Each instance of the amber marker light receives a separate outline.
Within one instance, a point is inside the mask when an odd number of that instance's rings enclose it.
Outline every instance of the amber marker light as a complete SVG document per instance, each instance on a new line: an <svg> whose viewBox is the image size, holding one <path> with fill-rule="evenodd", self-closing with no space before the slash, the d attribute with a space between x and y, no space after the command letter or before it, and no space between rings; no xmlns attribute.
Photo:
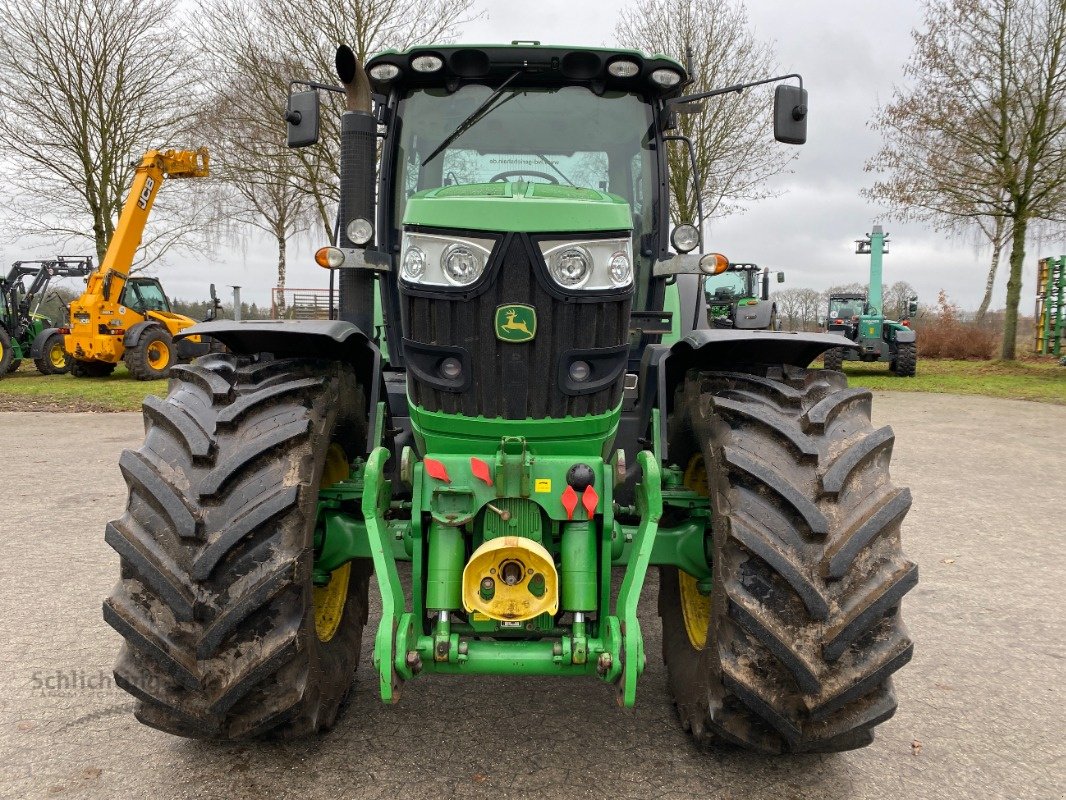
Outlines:
<svg viewBox="0 0 1066 800"><path fill-rule="evenodd" d="M700 270L706 274L711 275L717 275L727 270L729 266L729 261L727 257L719 253L709 253L700 257L699 264Z"/></svg>
<svg viewBox="0 0 1066 800"><path fill-rule="evenodd" d="M321 267L329 269L340 267L343 263L345 259L343 251L338 248L326 246L316 251L315 256L315 262Z"/></svg>

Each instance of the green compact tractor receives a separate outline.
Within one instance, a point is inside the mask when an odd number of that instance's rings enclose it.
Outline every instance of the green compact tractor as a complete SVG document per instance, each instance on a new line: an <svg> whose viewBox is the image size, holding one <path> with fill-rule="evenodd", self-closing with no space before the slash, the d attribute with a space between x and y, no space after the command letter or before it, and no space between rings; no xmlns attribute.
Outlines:
<svg viewBox="0 0 1066 800"><path fill-rule="evenodd" d="M32 358L38 370L44 374L59 374L70 370L64 347L63 337L48 318L38 313L52 279L70 277L86 277L93 271L92 258L81 256L58 256L48 260L14 262L6 278L0 278L0 376L18 369L23 359Z"/></svg>
<svg viewBox="0 0 1066 800"><path fill-rule="evenodd" d="M856 242L856 254L870 254L870 279L868 291L864 293L850 292L831 293L825 325L828 332L843 336L850 341L846 346L833 348L824 354L825 369L840 370L844 361L888 362L890 371L901 377L913 377L916 373L917 358L916 333L910 326L909 317L901 321L887 320L883 312L882 281L882 256L888 253L888 239L880 225L875 225L871 234ZM908 315L917 313L917 296L909 300Z"/></svg>
<svg viewBox="0 0 1066 800"><path fill-rule="evenodd" d="M626 50L578 49L515 43L510 46L435 46L378 54L362 67L346 46L337 51L338 88L316 82L289 96L289 145L318 140L320 92L341 97L339 241L315 256L338 276L340 320L213 322L182 331L221 339L229 351L172 368L168 397L145 399L146 439L118 462L130 489L126 512L106 526L106 540L122 558L119 582L104 605L104 618L126 639L115 668L116 682L135 696L141 722L180 736L223 739L305 735L331 728L352 686L363 643L372 651L372 674L356 685L392 704L418 676L565 676L613 686L621 706L633 706L649 654L637 607L650 568L657 568L664 659L682 723L697 740L726 742L764 753L843 750L866 745L896 707L891 676L913 653L899 610L918 570L901 552L900 527L912 499L888 478L893 432L870 424L871 392L847 387L843 374L807 368L839 335L699 327L682 319L679 287L729 267L721 254L671 253L666 145L678 111L724 90L682 97L689 76L677 61ZM775 134L789 144L805 141L806 92L784 83L775 92ZM365 638L371 574L380 595L380 614ZM377 303L385 322L372 337Z"/></svg>
<svg viewBox="0 0 1066 800"><path fill-rule="evenodd" d="M730 264L723 273L703 277L703 290L708 325L713 327L753 330L780 330L780 322L776 305L769 297L770 271L749 263ZM776 272L778 283L784 282L784 272Z"/></svg>

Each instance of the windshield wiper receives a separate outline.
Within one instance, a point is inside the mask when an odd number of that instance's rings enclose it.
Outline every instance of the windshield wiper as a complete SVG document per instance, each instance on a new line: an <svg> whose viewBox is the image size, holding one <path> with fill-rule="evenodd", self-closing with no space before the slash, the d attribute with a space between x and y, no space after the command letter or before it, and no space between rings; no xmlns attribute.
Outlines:
<svg viewBox="0 0 1066 800"><path fill-rule="evenodd" d="M494 91L465 119L461 122L453 132L436 148L431 153L426 159L421 162L421 166L425 166L430 161L438 155L467 130L475 124L488 113L487 109L499 97L508 84L521 74L523 70L518 70L500 84L498 88Z"/></svg>
<svg viewBox="0 0 1066 800"><path fill-rule="evenodd" d="M577 188L576 184L545 156L538 152L534 152L533 154L547 165L566 181L572 188Z"/></svg>

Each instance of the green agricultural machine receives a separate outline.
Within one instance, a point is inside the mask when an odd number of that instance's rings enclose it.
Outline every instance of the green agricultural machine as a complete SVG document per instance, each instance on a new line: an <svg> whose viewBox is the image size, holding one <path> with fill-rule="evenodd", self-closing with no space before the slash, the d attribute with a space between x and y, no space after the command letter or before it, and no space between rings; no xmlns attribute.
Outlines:
<svg viewBox="0 0 1066 800"><path fill-rule="evenodd" d="M770 275L772 270L759 268L755 263L731 263L723 273L704 277L702 287L708 325L714 327L753 330L780 330L780 322L776 305L769 297ZM784 272L778 271L776 279L778 283L784 282Z"/></svg>
<svg viewBox="0 0 1066 800"><path fill-rule="evenodd" d="M107 525L105 538L122 559L119 583L104 604L104 618L126 639L114 670L117 683L135 696L138 720L174 735L227 740L312 734L334 726L359 662L373 573L381 611L367 637L373 672L357 686L393 704L418 676L570 677L613 687L620 705L633 706L649 654L637 607L650 569L656 567L664 656L682 725L700 742L726 742L763 753L843 750L866 745L896 707L891 675L911 658L912 646L900 616L901 598L917 581L917 567L901 553L900 526L912 499L888 478L894 433L870 423L871 392L847 387L843 374L807 368L839 335L698 327L678 311L704 277L729 266L719 253L670 252L667 149L679 110L744 85L684 96L687 71L673 59L636 52L514 44L507 46L435 46L378 54L363 67L346 46L336 53L340 87L318 82L290 95L287 115L290 146L310 145L319 136L320 92L341 98L339 241L315 256L337 276L340 320L213 322L180 333L215 336L231 351L173 367L168 397L145 399L145 442L119 459L130 492L125 514ZM788 82L775 87L775 136L788 144L805 141L807 106L803 88ZM377 302L385 322L371 338Z"/></svg>
<svg viewBox="0 0 1066 800"><path fill-rule="evenodd" d="M1038 262L1036 304L1034 316L1036 327L1035 352L1040 355L1064 356L1063 341L1066 336L1066 255L1056 258L1044 258ZM1062 362L1066 365L1066 359Z"/></svg>
<svg viewBox="0 0 1066 800"><path fill-rule="evenodd" d="M827 330L850 340L848 345L834 348L824 354L825 369L840 370L844 361L888 362L890 371L901 377L913 377L916 373L917 358L916 335L910 324L909 317L901 321L889 320L884 315L882 291L882 273L883 255L888 253L888 238L880 225L874 225L872 232L865 239L856 240L856 254L870 255L870 270L869 287L866 293L845 292L830 294L825 325ZM917 313L917 296L909 299L908 316Z"/></svg>
<svg viewBox="0 0 1066 800"><path fill-rule="evenodd" d="M0 277L0 376L18 369L23 359L32 358L37 369L44 374L60 374L70 370L63 344L63 336L57 332L50 320L39 312L51 280L60 278L88 276L93 271L92 258L81 256L59 256L47 260L14 262L5 279Z"/></svg>

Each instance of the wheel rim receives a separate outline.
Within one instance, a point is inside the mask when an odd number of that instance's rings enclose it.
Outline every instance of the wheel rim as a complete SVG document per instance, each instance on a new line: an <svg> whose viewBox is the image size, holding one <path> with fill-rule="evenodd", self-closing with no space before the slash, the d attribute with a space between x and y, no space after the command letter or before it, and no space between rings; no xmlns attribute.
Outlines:
<svg viewBox="0 0 1066 800"><path fill-rule="evenodd" d="M158 369L164 367L169 363L170 357L170 349L164 341L157 340L150 343L146 349L146 353L148 361L153 367Z"/></svg>
<svg viewBox="0 0 1066 800"><path fill-rule="evenodd" d="M699 590L698 581L686 572L678 570L680 603L685 629L691 645L695 650L702 650L706 648L711 615L711 597ZM702 496L709 495L706 467L703 456L698 454L691 458L684 474L684 486Z"/></svg>
<svg viewBox="0 0 1066 800"><path fill-rule="evenodd" d="M328 642L336 633L342 620L347 597L351 565L349 561L330 573L330 581L324 586L313 586L313 604L316 634L321 642ZM348 477L350 470L347 458L341 446L333 442L328 449L321 482L319 488L327 488L335 483Z"/></svg>
<svg viewBox="0 0 1066 800"><path fill-rule="evenodd" d="M54 368L61 369L66 366L66 357L63 345L56 343L49 351L49 361Z"/></svg>

